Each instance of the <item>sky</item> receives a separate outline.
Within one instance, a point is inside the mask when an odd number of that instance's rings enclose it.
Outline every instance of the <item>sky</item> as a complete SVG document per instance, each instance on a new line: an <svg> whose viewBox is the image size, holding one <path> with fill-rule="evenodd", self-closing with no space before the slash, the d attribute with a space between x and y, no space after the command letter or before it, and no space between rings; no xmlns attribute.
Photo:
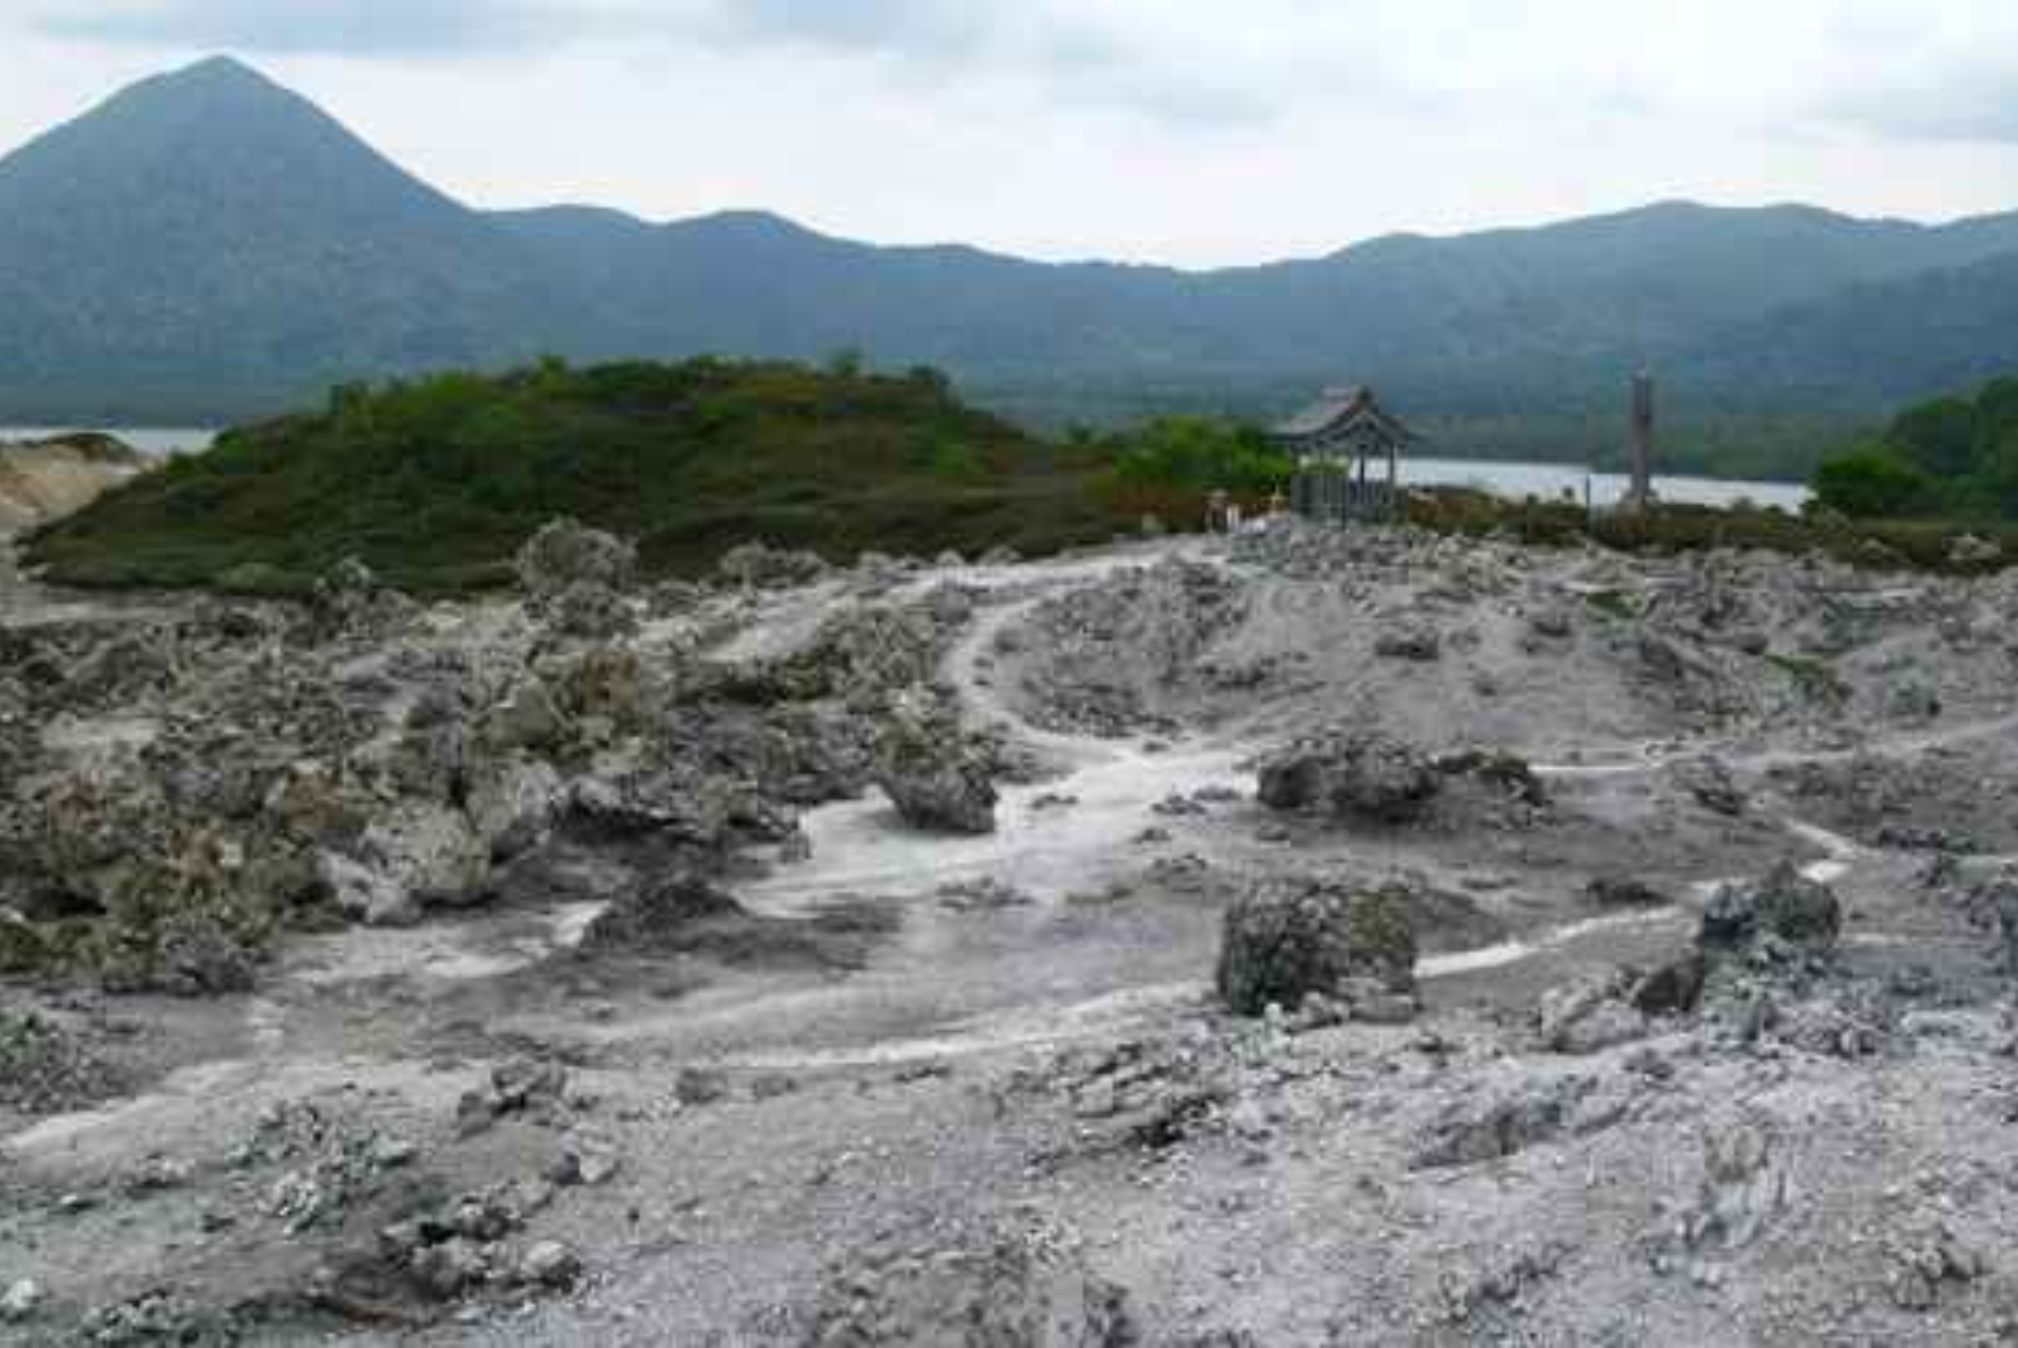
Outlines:
<svg viewBox="0 0 2018 1348"><path fill-rule="evenodd" d="M1371 236L1533 224L1678 198L1741 206L1799 200L1855 214L1934 220L2018 208L2018 5L2009 0L1055 0L0 0L0 150L10 149L139 77L220 52L238 56L313 99L406 167L459 198L485 208L589 201L661 220L743 207L773 210L830 233L885 243L958 241L1043 259L1105 258L1206 268L1322 254Z"/></svg>

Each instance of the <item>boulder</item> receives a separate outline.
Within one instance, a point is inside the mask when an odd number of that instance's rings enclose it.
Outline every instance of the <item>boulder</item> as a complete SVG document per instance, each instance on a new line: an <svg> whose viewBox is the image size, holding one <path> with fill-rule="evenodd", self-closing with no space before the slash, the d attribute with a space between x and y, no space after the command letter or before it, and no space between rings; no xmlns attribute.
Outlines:
<svg viewBox="0 0 2018 1348"><path fill-rule="evenodd" d="M552 750L564 741L568 732L567 722L547 683L539 678L525 678L515 685L485 713L481 724L480 737L486 746L497 751L527 750L534 751Z"/></svg>
<svg viewBox="0 0 2018 1348"><path fill-rule="evenodd" d="M478 773L470 789L466 807L475 833L495 860L507 860L537 848L550 839L566 788L559 772L543 760L520 757Z"/></svg>
<svg viewBox="0 0 2018 1348"><path fill-rule="evenodd" d="M741 915L744 911L734 898L717 889L696 874L681 871L621 898L593 920L584 935L583 948L593 950L623 950L647 946L659 939L680 934L705 920Z"/></svg>
<svg viewBox="0 0 2018 1348"><path fill-rule="evenodd" d="M309 595L317 634L325 638L378 636L415 614L418 607L409 597L382 583L372 568L354 557L341 560L314 581Z"/></svg>
<svg viewBox="0 0 2018 1348"><path fill-rule="evenodd" d="M1259 1016L1272 1004L1295 1011L1312 995L1349 1002L1358 990L1369 985L1389 994L1413 995L1417 954L1412 895L1405 887L1354 888L1314 878L1264 881L1236 900L1227 911L1216 975L1217 988L1225 1004L1238 1015Z"/></svg>
<svg viewBox="0 0 2018 1348"><path fill-rule="evenodd" d="M390 876L336 852L326 851L318 854L316 862L317 879L337 909L352 920L372 927L400 927L416 925L422 917L420 906L411 893Z"/></svg>
<svg viewBox="0 0 2018 1348"><path fill-rule="evenodd" d="M587 528L567 518L546 525L521 548L515 563L528 611L558 636L588 640L604 640L636 630L637 610L627 597L636 580L636 552L633 545L613 535Z"/></svg>
<svg viewBox="0 0 2018 1348"><path fill-rule="evenodd" d="M1749 1245L1788 1207L1791 1197L1790 1175L1784 1162L1776 1156L1776 1134L1763 1117L1734 1120L1706 1128L1703 1138L1703 1173L1693 1210L1686 1213L1681 1232L1690 1248L1714 1245L1728 1252Z"/></svg>
<svg viewBox="0 0 2018 1348"><path fill-rule="evenodd" d="M586 527L574 520L563 517L548 524L523 545L516 558L516 571L527 598L536 605L546 604L578 586L586 585L621 594L632 588L636 574L637 558L635 546L613 535Z"/></svg>
<svg viewBox="0 0 2018 1348"><path fill-rule="evenodd" d="M1441 638L1435 629L1425 626L1409 625L1383 633L1375 641L1375 654L1382 658L1422 663L1436 662L1441 656L1442 648Z"/></svg>
<svg viewBox="0 0 2018 1348"><path fill-rule="evenodd" d="M0 976L32 973L42 968L51 955L48 945L36 927L19 913L10 908L0 908Z"/></svg>
<svg viewBox="0 0 2018 1348"><path fill-rule="evenodd" d="M1732 818L1741 817L1747 808L1747 798L1737 783L1729 766L1713 755L1675 762L1669 771L1678 785L1700 804L1715 813Z"/></svg>
<svg viewBox="0 0 2018 1348"><path fill-rule="evenodd" d="M1527 615L1528 630L1538 637L1550 640L1563 640L1575 635L1575 619L1570 609L1560 603L1549 603L1538 606Z"/></svg>
<svg viewBox="0 0 2018 1348"><path fill-rule="evenodd" d="M914 702L897 710L885 731L878 750L874 779L908 824L928 831L983 836L996 830L995 809L998 799L989 762L968 743L953 716L931 709L922 709Z"/></svg>
<svg viewBox="0 0 2018 1348"><path fill-rule="evenodd" d="M761 542L750 542L733 547L721 557L717 565L717 573L725 580L744 588L787 586L809 583L825 576L829 570L828 564L816 554L809 551L773 548Z"/></svg>
<svg viewBox="0 0 2018 1348"><path fill-rule="evenodd" d="M1548 807L1550 799L1545 783L1528 762L1516 755L1502 750L1469 748L1438 756L1432 763L1438 774L1447 780L1462 778L1481 784L1518 803L1539 809Z"/></svg>
<svg viewBox="0 0 2018 1348"><path fill-rule="evenodd" d="M1710 961L1701 951L1694 951L1664 964L1642 976L1631 991L1630 1000L1635 1009L1647 1016L1667 1016L1684 1015L1694 1012L1700 1004L1710 972Z"/></svg>
<svg viewBox="0 0 2018 1348"><path fill-rule="evenodd" d="M1539 1030L1544 1044L1550 1051L1570 1055L1588 1055L1642 1038L1648 1031L1645 1015L1627 1000L1632 990L1629 977L1612 975L1555 988L1544 994L1539 1006Z"/></svg>
<svg viewBox="0 0 2018 1348"><path fill-rule="evenodd" d="M358 860L423 905L466 906L483 900L489 878L490 851L464 814L447 806L425 801L407 801L372 822L358 842Z"/></svg>
<svg viewBox="0 0 2018 1348"><path fill-rule="evenodd" d="M599 583L578 582L540 601L536 608L552 632L567 637L599 641L634 633L638 626L637 611L621 591Z"/></svg>
<svg viewBox="0 0 2018 1348"><path fill-rule="evenodd" d="M1587 887L1586 893L1591 903L1598 907L1608 909L1650 909L1672 907L1674 902L1670 897L1643 881L1634 878L1621 876L1603 876L1593 880Z"/></svg>
<svg viewBox="0 0 2018 1348"><path fill-rule="evenodd" d="M1465 1167L1503 1159L1552 1141L1571 1130L1581 1104L1593 1085L1583 1077L1557 1080L1528 1080L1466 1091L1463 1096L1448 1103L1430 1125L1410 1161L1410 1169L1422 1170Z"/></svg>
<svg viewBox="0 0 2018 1348"><path fill-rule="evenodd" d="M1793 863L1783 863L1765 877L1752 882L1722 885L1705 910L1698 935L1698 945L1708 951L1738 951L1749 947L1762 938L1772 937L1813 953L1826 953L1834 949L1844 921L1840 901L1830 886L1808 879Z"/></svg>
<svg viewBox="0 0 2018 1348"><path fill-rule="evenodd" d="M1998 935L1997 958L2000 965L2007 973L2018 975L2018 875L2008 871L1976 885L1969 895L1969 907L1985 921L1994 923Z"/></svg>
<svg viewBox="0 0 2018 1348"><path fill-rule="evenodd" d="M1263 806L1283 812L1321 812L1344 818L1384 823L1403 823L1420 815L1441 789L1444 780L1429 756L1380 732L1333 732L1301 740L1265 758L1259 768L1258 795Z"/></svg>
<svg viewBox="0 0 2018 1348"><path fill-rule="evenodd" d="M2002 550L1998 544L1973 534L1962 534L1952 542L1948 551L1947 559L1950 565L1962 568L1976 568L1991 565L2001 560Z"/></svg>

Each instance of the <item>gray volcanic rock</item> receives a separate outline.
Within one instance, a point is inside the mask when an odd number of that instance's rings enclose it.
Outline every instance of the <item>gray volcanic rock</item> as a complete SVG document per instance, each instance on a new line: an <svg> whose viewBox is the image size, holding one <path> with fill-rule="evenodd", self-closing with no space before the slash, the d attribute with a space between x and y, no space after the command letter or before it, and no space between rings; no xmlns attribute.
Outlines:
<svg viewBox="0 0 2018 1348"><path fill-rule="evenodd" d="M1673 899L1645 881L1624 875L1600 876L1587 886L1586 894L1592 903L1600 908L1620 910L1665 908L1673 906Z"/></svg>
<svg viewBox="0 0 2018 1348"><path fill-rule="evenodd" d="M798 585L822 579L831 569L824 559L811 551L775 548L759 541L738 545L724 554L717 563L717 574L726 581L747 588Z"/></svg>
<svg viewBox="0 0 2018 1348"><path fill-rule="evenodd" d="M548 524L523 545L515 562L528 610L561 635L589 639L604 639L634 630L637 616L625 597L636 583L637 554L633 544L604 532L587 528L565 517Z"/></svg>
<svg viewBox="0 0 2018 1348"><path fill-rule="evenodd" d="M915 697L894 714L879 744L874 781L892 801L907 823L930 831L974 835L994 833L997 795L989 762L967 742L954 717Z"/></svg>
<svg viewBox="0 0 2018 1348"><path fill-rule="evenodd" d="M1442 656L1442 639L1435 628L1423 625L1403 625L1378 636L1375 645L1375 652L1379 657L1421 663L1433 663Z"/></svg>
<svg viewBox="0 0 2018 1348"><path fill-rule="evenodd" d="M656 938L679 934L704 920L741 915L745 911L737 901L692 872L684 871L621 897L591 923L584 936L583 949L621 950L650 944Z"/></svg>
<svg viewBox="0 0 2018 1348"><path fill-rule="evenodd" d="M1843 922L1841 903L1830 887L1807 878L1791 863L1783 863L1765 877L1751 882L1721 886L1704 913L1697 941L1705 950L1739 950L1763 938L1772 937L1820 954L1835 948Z"/></svg>
<svg viewBox="0 0 2018 1348"><path fill-rule="evenodd" d="M1736 781L1728 765L1712 754L1674 763L1669 770L1677 784L1700 804L1716 813L1734 818L1742 816L1747 808L1747 797Z"/></svg>
<svg viewBox="0 0 2018 1348"><path fill-rule="evenodd" d="M634 545L611 534L585 527L573 519L563 518L550 522L523 545L516 558L516 569L521 585L535 605L549 601L578 585L595 585L621 593L631 589L636 579L637 554Z"/></svg>
<svg viewBox="0 0 2018 1348"><path fill-rule="evenodd" d="M1462 1167L1498 1160L1554 1140L1570 1129L1581 1101L1592 1090L1589 1078L1574 1077L1551 1081L1527 1081L1454 1100L1445 1106L1409 1163L1413 1169L1424 1170Z"/></svg>
<svg viewBox="0 0 2018 1348"><path fill-rule="evenodd" d="M1227 912L1216 974L1217 990L1227 1006L1240 1015L1259 1016L1272 1004L1294 1011L1313 995L1350 1003L1358 989L1405 996L1414 993L1417 952L1412 896L1406 888L1355 889L1314 879L1266 880L1237 899Z"/></svg>
<svg viewBox="0 0 2018 1348"><path fill-rule="evenodd" d="M2008 973L2018 975L2018 873L2007 869L1973 886L1967 894L1967 905L1984 925L1994 925L1998 940L1996 953L1999 965Z"/></svg>
<svg viewBox="0 0 2018 1348"><path fill-rule="evenodd" d="M383 583L370 567L357 558L346 558L314 581L309 599L317 633L326 640L380 638L411 617L417 609L411 598Z"/></svg>
<svg viewBox="0 0 2018 1348"><path fill-rule="evenodd" d="M1615 974L1568 984L1545 993L1540 1001L1538 1021L1542 1041L1550 1051L1570 1055L1587 1055L1640 1038L1648 1032L1646 1017L1629 1000L1634 989L1630 977Z"/></svg>
<svg viewBox="0 0 2018 1348"><path fill-rule="evenodd" d="M122 1074L99 1058L85 1039L56 1022L31 1011L18 1014L0 1007L0 1106L41 1114L73 1109L116 1095L125 1085Z"/></svg>
<svg viewBox="0 0 2018 1348"><path fill-rule="evenodd" d="M875 1345L924 1344L986 1348L1126 1348L1144 1342L1123 1289L1089 1270L1082 1258L1028 1232L1006 1229L974 1237L950 1256L921 1259L896 1241L874 1245L832 1268L802 1348L871 1348Z"/></svg>
<svg viewBox="0 0 2018 1348"><path fill-rule="evenodd" d="M1411 746L1379 732L1333 733L1298 741L1264 760L1259 769L1258 797L1265 806L1282 812L1314 811L1384 823L1405 822L1418 816L1441 790L1443 779L1431 759Z"/></svg>
<svg viewBox="0 0 2018 1348"><path fill-rule="evenodd" d="M460 811L432 803L408 802L371 823L359 843L361 859L425 905L463 906L481 899L489 874L489 850Z"/></svg>

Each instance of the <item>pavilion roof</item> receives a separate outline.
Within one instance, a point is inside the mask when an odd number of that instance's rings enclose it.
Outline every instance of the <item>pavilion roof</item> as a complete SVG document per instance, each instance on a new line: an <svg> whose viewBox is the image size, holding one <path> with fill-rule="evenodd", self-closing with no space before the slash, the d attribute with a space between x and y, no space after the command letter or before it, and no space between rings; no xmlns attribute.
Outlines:
<svg viewBox="0 0 2018 1348"><path fill-rule="evenodd" d="M1370 419L1382 435L1399 444L1417 443L1423 438L1381 408L1371 389L1360 385L1328 388L1316 402L1274 427L1273 434L1282 440L1301 440L1312 438L1362 419Z"/></svg>

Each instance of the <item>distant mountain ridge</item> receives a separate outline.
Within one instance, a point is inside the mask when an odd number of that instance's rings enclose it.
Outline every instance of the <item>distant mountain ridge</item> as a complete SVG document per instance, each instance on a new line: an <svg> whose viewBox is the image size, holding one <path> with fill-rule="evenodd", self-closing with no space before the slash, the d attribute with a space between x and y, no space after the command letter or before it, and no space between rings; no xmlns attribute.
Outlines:
<svg viewBox="0 0 2018 1348"><path fill-rule="evenodd" d="M880 247L828 237L762 212L729 213L660 225L589 206L488 213L470 209L407 174L320 110L240 63L221 58L142 82L0 161L0 415L26 419L112 414L181 420L266 411L313 398L331 382L446 366L498 366L549 352L584 358L717 354L812 358L855 347L882 364L938 364L978 393L1062 416L1111 392L1273 411L1316 385L1346 378L1380 385L1395 404L1415 412L1488 415L1569 414L1613 405L1630 370L1655 364L1680 404L1768 411L1874 411L2017 364L2018 213L1935 226L1859 220L1804 206L1731 211L1675 202L1550 226L1437 239L1392 235L1315 259L1206 272L1098 263L1042 264L958 246Z"/></svg>

